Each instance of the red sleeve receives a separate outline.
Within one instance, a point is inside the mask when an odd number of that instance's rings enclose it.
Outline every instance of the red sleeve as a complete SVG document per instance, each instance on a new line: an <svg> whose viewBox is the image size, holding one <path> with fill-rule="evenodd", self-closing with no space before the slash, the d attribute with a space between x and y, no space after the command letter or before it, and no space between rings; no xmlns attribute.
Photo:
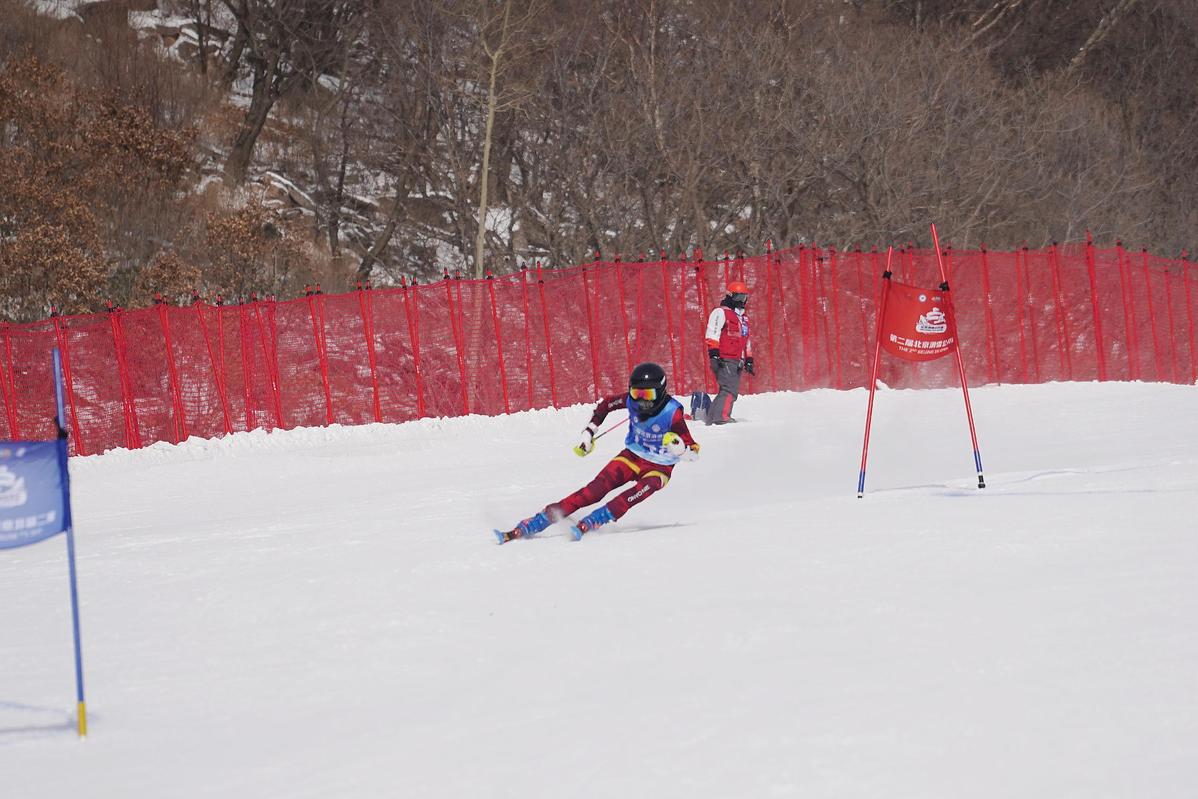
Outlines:
<svg viewBox="0 0 1198 799"><path fill-rule="evenodd" d="M592 415L590 423L597 427L604 421L608 414L614 411L627 408L627 394L622 393L607 397L601 400L595 408Z"/></svg>
<svg viewBox="0 0 1198 799"><path fill-rule="evenodd" d="M696 443L691 434L686 423L683 410L679 407L676 411L671 424L670 430L680 436L680 437L688 448L692 445Z"/></svg>

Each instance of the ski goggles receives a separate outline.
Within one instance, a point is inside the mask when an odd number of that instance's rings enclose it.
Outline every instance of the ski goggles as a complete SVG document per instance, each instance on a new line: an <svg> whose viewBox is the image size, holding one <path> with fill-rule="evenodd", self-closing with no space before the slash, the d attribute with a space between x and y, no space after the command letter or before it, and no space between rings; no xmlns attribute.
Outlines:
<svg viewBox="0 0 1198 799"><path fill-rule="evenodd" d="M730 295L733 302L736 302L741 304L745 304L749 298L749 294L745 293L734 293Z"/></svg>
<svg viewBox="0 0 1198 799"><path fill-rule="evenodd" d="M653 388L639 388L633 387L629 389L629 396L635 400L644 400L653 401L657 399L657 389Z"/></svg>

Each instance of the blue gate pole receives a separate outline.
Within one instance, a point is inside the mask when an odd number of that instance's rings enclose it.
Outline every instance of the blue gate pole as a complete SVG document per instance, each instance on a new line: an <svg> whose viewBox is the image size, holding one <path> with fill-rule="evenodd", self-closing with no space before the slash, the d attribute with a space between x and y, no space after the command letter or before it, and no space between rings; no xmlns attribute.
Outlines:
<svg viewBox="0 0 1198 799"><path fill-rule="evenodd" d="M53 348L53 358L58 434L58 455L63 495L64 522L67 544L73 628L77 702L77 728L79 737L85 737L87 730L81 647L81 641L75 552L70 500L68 464L68 444L60 352L58 348Z"/></svg>

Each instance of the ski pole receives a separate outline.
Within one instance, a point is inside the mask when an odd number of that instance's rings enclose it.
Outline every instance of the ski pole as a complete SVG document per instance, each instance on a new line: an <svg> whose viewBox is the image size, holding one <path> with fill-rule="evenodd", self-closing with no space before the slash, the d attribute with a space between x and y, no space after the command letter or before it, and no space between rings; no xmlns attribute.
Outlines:
<svg viewBox="0 0 1198 799"><path fill-rule="evenodd" d="M627 418L622 421L614 424L605 430L594 435L592 441L596 440L619 427L628 422ZM590 453L582 449L581 443L573 448L573 452L581 457Z"/></svg>

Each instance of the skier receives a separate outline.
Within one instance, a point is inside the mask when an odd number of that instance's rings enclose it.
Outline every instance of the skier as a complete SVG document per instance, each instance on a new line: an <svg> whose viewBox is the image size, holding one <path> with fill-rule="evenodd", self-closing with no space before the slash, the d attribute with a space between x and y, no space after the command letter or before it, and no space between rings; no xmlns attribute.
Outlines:
<svg viewBox="0 0 1198 799"><path fill-rule="evenodd" d="M656 363L642 363L635 367L630 375L628 392L607 397L599 402L574 451L582 456L594 450L594 436L599 426L611 412L627 408L629 415L629 427L625 440L625 448L610 461L589 484L558 502L548 505L540 512L522 521L511 531L495 531L501 543L536 534L581 508L600 502L611 491L630 482L635 484L589 514L571 528L576 541L586 532L621 518L632 506L640 503L667 485L674 465L683 459L696 460L700 447L687 428L681 403L668 394L665 370Z"/></svg>
<svg viewBox="0 0 1198 799"><path fill-rule="evenodd" d="M705 342L708 348L709 362L720 390L712 401L703 391L692 393L691 418L704 418L707 424L722 424L732 421L731 412L733 404L738 396L741 370L756 375L749 336L749 323L745 308L749 295L747 285L740 281L732 281L728 284L726 296L710 314L705 334Z"/></svg>

